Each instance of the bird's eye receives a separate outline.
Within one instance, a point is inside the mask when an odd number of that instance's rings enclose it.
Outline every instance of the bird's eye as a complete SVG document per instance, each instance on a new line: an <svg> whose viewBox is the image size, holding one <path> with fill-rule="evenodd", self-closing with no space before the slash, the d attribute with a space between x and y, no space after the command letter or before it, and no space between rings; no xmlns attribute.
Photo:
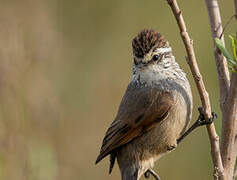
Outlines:
<svg viewBox="0 0 237 180"><path fill-rule="evenodd" d="M152 59L153 61L157 61L159 58L159 54L158 56L157 54L153 56Z"/></svg>

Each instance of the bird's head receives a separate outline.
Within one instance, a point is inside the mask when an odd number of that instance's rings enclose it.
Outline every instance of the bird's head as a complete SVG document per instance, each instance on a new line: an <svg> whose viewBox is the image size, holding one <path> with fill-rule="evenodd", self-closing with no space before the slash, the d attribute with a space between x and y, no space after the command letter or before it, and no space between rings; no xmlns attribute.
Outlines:
<svg viewBox="0 0 237 180"><path fill-rule="evenodd" d="M144 67L156 64L163 63L162 60L168 56L172 55L172 50L169 44L161 34L153 30L147 29L146 29L142 31L133 39L132 44L133 50L134 66L138 68L144 68Z"/></svg>

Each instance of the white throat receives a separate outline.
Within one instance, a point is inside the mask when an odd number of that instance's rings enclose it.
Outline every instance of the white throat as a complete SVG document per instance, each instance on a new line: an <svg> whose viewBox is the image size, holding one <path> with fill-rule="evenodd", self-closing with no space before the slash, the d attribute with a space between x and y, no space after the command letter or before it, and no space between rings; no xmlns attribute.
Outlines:
<svg viewBox="0 0 237 180"><path fill-rule="evenodd" d="M186 75L179 66L178 64L175 60L174 56L170 56L172 57L165 58L161 60L163 61L157 64L151 64L147 66L141 67L143 68L138 68L135 66L134 65L134 70L132 80L137 81L142 84L150 85L154 84L159 83L160 80L176 80L187 81ZM165 48L163 49L167 49L169 48Z"/></svg>

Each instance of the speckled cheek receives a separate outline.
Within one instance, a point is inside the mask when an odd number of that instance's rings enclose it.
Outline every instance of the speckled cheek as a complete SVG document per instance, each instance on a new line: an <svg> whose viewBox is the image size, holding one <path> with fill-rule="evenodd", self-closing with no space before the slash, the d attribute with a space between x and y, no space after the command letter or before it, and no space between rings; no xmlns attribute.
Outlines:
<svg viewBox="0 0 237 180"><path fill-rule="evenodd" d="M162 62L163 68L169 68L171 66L170 59L166 58L167 59L163 59Z"/></svg>

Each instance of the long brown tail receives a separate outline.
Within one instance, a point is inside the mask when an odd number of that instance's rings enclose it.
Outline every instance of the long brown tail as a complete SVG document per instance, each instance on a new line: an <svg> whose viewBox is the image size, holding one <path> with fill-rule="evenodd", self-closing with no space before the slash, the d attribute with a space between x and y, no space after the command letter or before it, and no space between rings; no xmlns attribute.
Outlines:
<svg viewBox="0 0 237 180"><path fill-rule="evenodd" d="M112 152L110 155L110 162L109 173L110 175L112 171L114 166L117 154L117 152Z"/></svg>

